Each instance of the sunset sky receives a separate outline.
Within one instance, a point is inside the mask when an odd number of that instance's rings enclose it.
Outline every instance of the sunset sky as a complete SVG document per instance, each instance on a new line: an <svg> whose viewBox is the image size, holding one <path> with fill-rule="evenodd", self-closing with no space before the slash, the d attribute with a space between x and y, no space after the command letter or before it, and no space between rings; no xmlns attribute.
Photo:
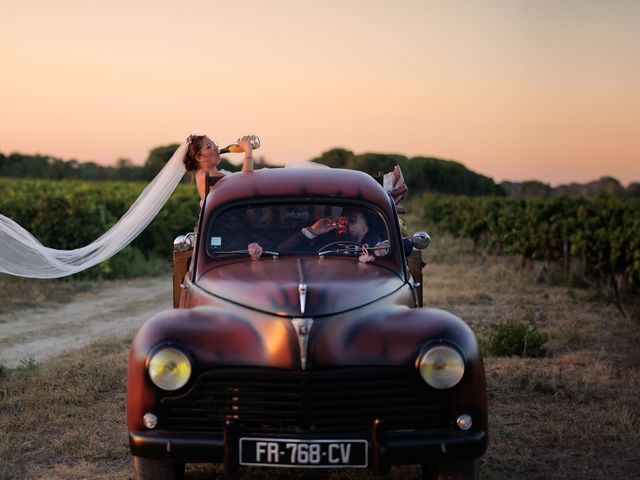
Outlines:
<svg viewBox="0 0 640 480"><path fill-rule="evenodd" d="M220 144L228 144L247 132L259 135L263 145L259 152L268 162L283 164L307 160L331 148L344 147L357 153L378 152L451 158L498 181L537 179L555 184L573 181L585 182L610 174L626 184L640 179L640 0L546 0L432 1L428 0L220 1L113 0L100 2L72 0L0 0L0 152L43 153L61 158L112 164L122 157L141 165L152 147L182 141L191 133L206 133Z"/></svg>

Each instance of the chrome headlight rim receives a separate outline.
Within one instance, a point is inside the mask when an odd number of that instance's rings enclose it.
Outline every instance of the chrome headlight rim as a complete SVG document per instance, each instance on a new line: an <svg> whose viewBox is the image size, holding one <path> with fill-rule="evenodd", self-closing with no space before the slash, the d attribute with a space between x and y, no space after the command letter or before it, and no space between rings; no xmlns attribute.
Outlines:
<svg viewBox="0 0 640 480"><path fill-rule="evenodd" d="M463 380L467 371L468 359L463 350L456 343L449 340L440 339L423 345L417 357L415 366L418 374L423 381L430 387L440 391L449 390L458 386ZM438 348L444 348L448 349L460 357L462 370L460 374L451 378L456 378L456 380L444 386L440 385L432 379L427 379L423 373L422 367L424 361L429 353Z"/></svg>
<svg viewBox="0 0 640 480"><path fill-rule="evenodd" d="M193 377L194 363L191 355L188 349L181 344L176 342L165 342L158 344L151 349L148 354L145 361L145 371L148 378L154 387L165 392L175 392L183 389L190 384ZM189 374L186 380L180 384L175 388L166 388L156 383L150 371L151 363L153 359L157 354L166 349L175 350L185 358L189 367Z"/></svg>

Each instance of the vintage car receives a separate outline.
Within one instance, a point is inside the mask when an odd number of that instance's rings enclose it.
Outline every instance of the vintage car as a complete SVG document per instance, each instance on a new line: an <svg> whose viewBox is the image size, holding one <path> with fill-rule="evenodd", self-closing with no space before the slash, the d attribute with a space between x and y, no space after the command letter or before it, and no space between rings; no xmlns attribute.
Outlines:
<svg viewBox="0 0 640 480"><path fill-rule="evenodd" d="M128 429L136 479L178 478L184 474L185 462L221 462L227 475L236 475L240 469L272 467L327 468L367 468L384 475L392 465L420 464L425 478L478 478L478 460L487 448L487 411L484 366L474 333L461 319L443 310L421 307L421 252L430 238L420 231L410 239L402 238L396 205L379 181L359 171L324 168L278 168L231 174L221 179L206 197L195 233L177 239L174 260L176 287L175 308L155 315L139 329L130 348L127 390ZM313 225L321 218L329 232L313 234ZM406 256L412 251L419 267L411 274Z"/></svg>

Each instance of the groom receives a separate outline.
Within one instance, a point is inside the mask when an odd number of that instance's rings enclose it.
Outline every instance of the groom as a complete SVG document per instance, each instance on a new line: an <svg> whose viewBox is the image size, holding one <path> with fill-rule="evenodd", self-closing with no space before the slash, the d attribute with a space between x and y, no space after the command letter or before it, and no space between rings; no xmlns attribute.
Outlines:
<svg viewBox="0 0 640 480"><path fill-rule="evenodd" d="M308 227L302 228L301 231L282 242L278 247L278 251L302 251L317 250L331 242L340 241L354 242L360 244L362 244L369 230L368 222L362 211L355 209L346 209L340 217L337 222L328 217L321 218Z"/></svg>

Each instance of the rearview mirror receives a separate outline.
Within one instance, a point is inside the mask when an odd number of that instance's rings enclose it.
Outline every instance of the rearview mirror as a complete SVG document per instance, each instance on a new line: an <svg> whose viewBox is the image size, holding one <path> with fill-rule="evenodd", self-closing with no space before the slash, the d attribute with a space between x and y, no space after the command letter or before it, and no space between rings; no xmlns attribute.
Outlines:
<svg viewBox="0 0 640 480"><path fill-rule="evenodd" d="M174 251L183 252L190 250L193 246L193 241L196 235L192 232L185 235L180 235L174 239L173 245Z"/></svg>
<svg viewBox="0 0 640 480"><path fill-rule="evenodd" d="M426 248L430 245L431 239L427 232L420 231L413 234L412 239L412 244L415 249L422 250Z"/></svg>

